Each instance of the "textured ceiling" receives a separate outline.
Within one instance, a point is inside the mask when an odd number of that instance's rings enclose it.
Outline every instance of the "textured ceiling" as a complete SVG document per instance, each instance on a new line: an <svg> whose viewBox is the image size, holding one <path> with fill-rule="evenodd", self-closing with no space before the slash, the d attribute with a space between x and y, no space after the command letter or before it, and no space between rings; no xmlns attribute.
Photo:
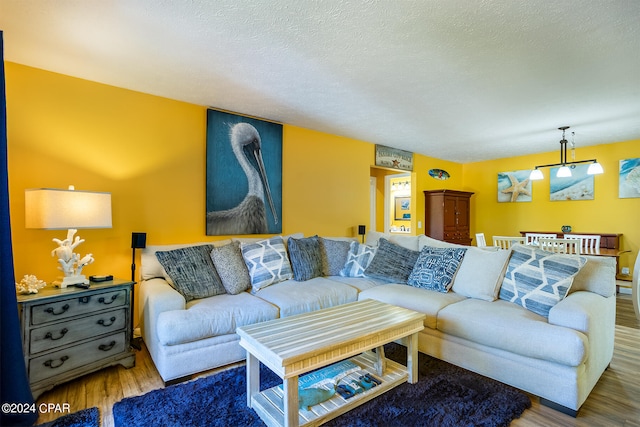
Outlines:
<svg viewBox="0 0 640 427"><path fill-rule="evenodd" d="M0 30L4 31L5 60L107 84L399 148L461 163L558 150L561 133L556 128L568 124L575 133L576 147L640 138L640 0L477 0L354 1L282 0L134 0L0 0Z"/></svg>

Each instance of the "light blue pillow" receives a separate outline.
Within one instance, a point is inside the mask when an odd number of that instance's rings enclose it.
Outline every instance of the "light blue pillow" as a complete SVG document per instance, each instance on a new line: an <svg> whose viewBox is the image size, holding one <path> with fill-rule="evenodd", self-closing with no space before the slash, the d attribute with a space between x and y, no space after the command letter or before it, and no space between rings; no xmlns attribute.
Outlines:
<svg viewBox="0 0 640 427"><path fill-rule="evenodd" d="M355 241L350 243L350 247L346 263L340 272L340 276L349 277L365 277L364 272L374 257L376 252L376 248L356 242Z"/></svg>
<svg viewBox="0 0 640 427"><path fill-rule="evenodd" d="M466 252L467 248L442 248L425 246L420 252L414 268L410 275L407 283L412 286L436 291L446 293L451 287L456 273Z"/></svg>
<svg viewBox="0 0 640 427"><path fill-rule="evenodd" d="M551 308L566 297L576 275L587 262L587 258L581 256L551 253L537 248L533 246L517 244L512 247L512 252L504 279L499 294L499 298L518 304L529 310L547 318Z"/></svg>
<svg viewBox="0 0 640 427"><path fill-rule="evenodd" d="M292 278L292 271L290 263L282 236L276 236L271 238L251 243L241 243L241 251L251 279L251 293L255 293L261 289L273 284Z"/></svg>

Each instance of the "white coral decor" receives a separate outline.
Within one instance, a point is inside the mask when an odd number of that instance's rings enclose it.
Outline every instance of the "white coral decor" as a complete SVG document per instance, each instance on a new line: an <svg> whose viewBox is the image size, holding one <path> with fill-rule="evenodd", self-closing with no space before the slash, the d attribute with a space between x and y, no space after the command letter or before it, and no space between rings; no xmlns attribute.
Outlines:
<svg viewBox="0 0 640 427"><path fill-rule="evenodd" d="M34 275L24 275L24 276L20 283L16 283L16 289L18 293L23 294L33 294L38 293L39 289L41 289L46 286L46 282L40 280Z"/></svg>

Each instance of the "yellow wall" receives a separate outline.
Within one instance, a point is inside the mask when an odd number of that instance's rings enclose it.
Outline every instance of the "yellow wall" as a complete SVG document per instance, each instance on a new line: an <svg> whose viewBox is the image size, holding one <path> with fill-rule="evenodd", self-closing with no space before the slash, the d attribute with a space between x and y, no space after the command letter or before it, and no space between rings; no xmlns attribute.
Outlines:
<svg viewBox="0 0 640 427"><path fill-rule="evenodd" d="M604 174L595 176L595 191L594 200L572 201L549 201L549 169L542 169L546 179L532 182L532 202L497 203L497 173L502 172L530 169L536 165L556 163L558 154L554 152L464 164L464 176L467 189L476 193L472 198L472 233L484 232L488 243L493 235L520 235L519 231L550 231L561 232L562 225L570 225L574 233L622 233L622 249L632 251L620 257L620 267L627 266L632 270L634 261L640 245L640 223L638 217L640 210L640 198L624 199L618 198L618 182L619 160L640 157L640 140L585 147L576 147L576 160L597 158L605 170Z"/></svg>
<svg viewBox="0 0 640 427"><path fill-rule="evenodd" d="M5 63L6 72L10 201L16 278L29 273L51 282L58 274L55 260L49 255L55 245L50 239L64 237L65 231L28 230L24 228L24 189L41 187L66 188L70 183L80 189L112 192L113 228L105 230L80 230L78 234L87 241L78 248L81 255L92 252L97 262L84 269L87 274L112 274L124 278L130 277L130 232L148 232L148 244L191 242L218 239L205 236L204 214L205 192L206 108L44 71L12 63ZM576 149L578 158L598 158L605 168L605 174L596 178L596 197L594 201L548 202L548 179L534 183L533 203L496 203L497 173L556 161L557 152L463 165L415 154L412 182L416 221L424 221L424 190L455 189L476 192L471 200L473 233L480 230L489 238L494 234L514 234L525 228L557 230L564 224L571 224L576 231L624 232L623 247L634 252L622 259L624 265L631 265L640 244L640 232L635 213L639 212L640 199L617 199L618 159L640 157L640 140L622 143ZM374 161L374 144L284 124L283 137L283 234L302 232L306 235L357 236L357 224L366 224L369 231L369 179ZM431 178L427 171L433 168L447 169L452 178L442 181Z"/></svg>
<svg viewBox="0 0 640 427"><path fill-rule="evenodd" d="M84 269L85 274L112 274L124 278L130 277L131 255L131 232L146 232L148 245L213 240L223 238L205 236L205 194L206 108L69 77L11 63L6 63L10 200L15 272L18 280L25 274L34 274L47 282L57 278L56 261L49 254L57 245L50 240L65 237L66 231L33 230L24 228L24 189L41 187L65 188L72 183L79 190L107 191L112 193L113 229L79 230L78 235L87 241L77 248L81 255L92 252L96 261ZM355 236L354 226L369 223L369 168L374 158L374 145L364 142L285 125L283 135L283 234L302 232L306 235Z"/></svg>

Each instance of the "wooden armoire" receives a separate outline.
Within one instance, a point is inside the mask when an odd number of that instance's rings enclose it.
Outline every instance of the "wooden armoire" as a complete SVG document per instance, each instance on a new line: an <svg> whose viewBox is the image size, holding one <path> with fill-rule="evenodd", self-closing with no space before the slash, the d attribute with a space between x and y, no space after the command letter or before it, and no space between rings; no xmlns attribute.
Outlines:
<svg viewBox="0 0 640 427"><path fill-rule="evenodd" d="M440 240L452 243L466 245L470 245L472 240L470 236L470 198L475 193L453 190L433 190L431 191L424 191L425 197L425 235Z"/></svg>

